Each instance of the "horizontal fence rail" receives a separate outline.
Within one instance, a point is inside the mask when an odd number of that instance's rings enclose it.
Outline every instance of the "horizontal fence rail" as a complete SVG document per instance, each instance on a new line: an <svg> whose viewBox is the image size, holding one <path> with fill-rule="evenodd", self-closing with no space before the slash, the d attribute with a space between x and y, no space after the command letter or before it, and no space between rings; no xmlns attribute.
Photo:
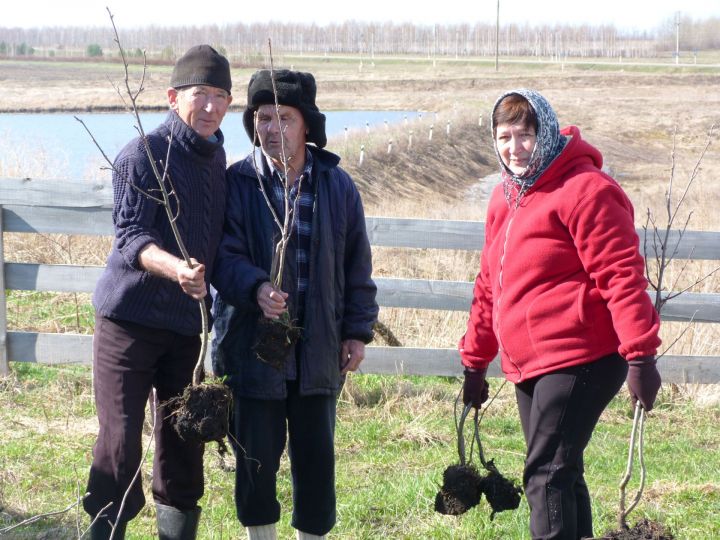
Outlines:
<svg viewBox="0 0 720 540"><path fill-rule="evenodd" d="M378 303L385 307L413 308L452 311L469 311L473 290L473 283L452 281L416 279L374 278L378 288ZM103 270L101 266L85 266L20 263L5 263L5 288L11 290L32 290L50 292L92 292ZM687 292L668 301L663 309L663 320L676 321L720 323L720 295L709 293L691 293ZM648 292L649 296L654 297L654 292ZM669 293L662 293L665 298Z"/></svg>
<svg viewBox="0 0 720 540"><path fill-rule="evenodd" d="M371 347L366 348L366 357L358 372L378 374L461 376L463 371L457 349L451 348ZM92 335L15 332L9 332L8 349L10 358L21 358L29 362L40 362L48 365L71 364L88 364L92 355ZM686 383L720 383L719 358L709 356L668 356L661 357L657 362L665 382ZM498 359L489 366L488 375L492 377L502 376ZM206 366L210 361L209 351L206 358Z"/></svg>
<svg viewBox="0 0 720 540"><path fill-rule="evenodd" d="M107 236L114 234L111 215L112 187L105 183L0 178L0 232ZM3 266L0 276L0 316L2 320L0 331L0 373L8 360L51 364L90 363L92 355L92 335L6 332L5 290L29 290L55 292L92 292L103 270L100 266L65 265L5 262L0 259ZM366 222L371 244L376 247L415 249L441 249L481 251L484 241L484 224L480 222L374 217L367 217ZM376 277L379 305L386 307L409 308L468 312L472 297L473 282ZM369 373L458 376L463 372L455 348L368 347L362 371ZM720 383L720 356L663 356L658 362L665 381L672 382ZM666 303L662 314L663 320L708 323L720 323L720 293L684 293ZM720 233L696 231L672 231L669 245L674 247L681 240L673 256L678 259L709 260L720 261ZM642 251L649 257L655 257L655 242L638 228ZM500 377L499 362L493 362L488 374ZM2 255L2 234L0 234L0 255Z"/></svg>
<svg viewBox="0 0 720 540"><path fill-rule="evenodd" d="M480 251L484 244L484 222L376 217L366 217L366 224L371 244L380 247L465 250ZM114 235L110 208L106 206L82 207L64 207L24 206L14 205L3 205L4 232L53 234L94 235ZM674 230L669 235L669 246L675 246L682 239L675 254L675 259L720 260L720 233L703 231L686 231L681 239L680 231ZM648 257L656 257L656 246L649 237L645 252ZM641 227L637 232L642 245L645 233Z"/></svg>

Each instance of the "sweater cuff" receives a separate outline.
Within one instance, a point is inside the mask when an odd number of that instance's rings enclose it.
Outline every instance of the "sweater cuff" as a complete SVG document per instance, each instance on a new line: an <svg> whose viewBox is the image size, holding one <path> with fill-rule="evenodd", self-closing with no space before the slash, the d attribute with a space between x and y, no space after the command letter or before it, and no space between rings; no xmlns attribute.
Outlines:
<svg viewBox="0 0 720 540"><path fill-rule="evenodd" d="M143 234L137 236L120 250L122 256L126 263L132 268L139 271L144 271L144 269L140 267L139 254L144 248L150 244L155 244L159 247L161 247L160 241L150 234Z"/></svg>

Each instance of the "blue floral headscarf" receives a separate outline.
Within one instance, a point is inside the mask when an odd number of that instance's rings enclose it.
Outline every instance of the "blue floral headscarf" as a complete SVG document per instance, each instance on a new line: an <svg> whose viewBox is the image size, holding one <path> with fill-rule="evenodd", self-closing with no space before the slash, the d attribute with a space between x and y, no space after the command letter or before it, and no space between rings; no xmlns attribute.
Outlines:
<svg viewBox="0 0 720 540"><path fill-rule="evenodd" d="M519 187L518 202L522 196L536 181L562 151L567 142L567 138L561 135L557 116L549 102L541 95L533 90L521 88L509 91L500 96L495 103L491 117L491 133L495 132L494 115L495 111L502 100L511 95L519 95L527 100L535 113L537 120L536 142L527 167L520 175L513 173L503 162L498 151L494 136L493 141L496 155L500 164L506 197L509 201L509 182L513 183Z"/></svg>

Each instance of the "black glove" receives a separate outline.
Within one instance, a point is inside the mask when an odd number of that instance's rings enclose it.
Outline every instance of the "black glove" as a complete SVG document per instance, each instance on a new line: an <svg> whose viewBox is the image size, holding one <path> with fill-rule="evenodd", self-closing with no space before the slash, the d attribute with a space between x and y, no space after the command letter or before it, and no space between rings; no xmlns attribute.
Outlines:
<svg viewBox="0 0 720 540"><path fill-rule="evenodd" d="M642 357L628 361L629 368L626 380L632 399L633 405L639 400L645 410L650 411L653 407L655 399L661 385L661 378L656 366L656 359L653 357Z"/></svg>
<svg viewBox="0 0 720 540"><path fill-rule="evenodd" d="M465 405L472 404L473 407L480 409L481 405L488 399L489 390L486 378L487 369L483 369L465 368L464 373L463 396L463 402Z"/></svg>

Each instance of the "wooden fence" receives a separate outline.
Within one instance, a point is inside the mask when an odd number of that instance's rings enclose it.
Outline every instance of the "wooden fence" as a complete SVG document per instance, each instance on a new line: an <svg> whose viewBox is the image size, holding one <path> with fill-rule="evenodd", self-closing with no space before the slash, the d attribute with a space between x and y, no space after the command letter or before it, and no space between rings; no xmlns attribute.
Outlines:
<svg viewBox="0 0 720 540"><path fill-rule="evenodd" d="M103 267L4 262L2 233L57 233L79 235L112 235L111 211L112 189L109 184L100 183L0 178L0 342L0 375L8 370L8 361L54 364L91 362L92 335L7 331L5 290L24 290L66 292L92 292ZM480 251L484 240L484 224L479 222L367 217L367 227L372 245L405 248L432 248ZM442 310L469 311L473 283L440 280L376 278L380 306ZM458 352L453 348L416 348L371 346L361 370L368 373L431 375L461 375L461 369ZM720 383L720 356L674 356L666 355L659 360L659 368L666 382ZM720 323L720 293L684 293L666 304L662 314L664 320ZM677 258L720 261L720 233L688 231L683 236ZM490 376L500 376L499 361L491 365Z"/></svg>

